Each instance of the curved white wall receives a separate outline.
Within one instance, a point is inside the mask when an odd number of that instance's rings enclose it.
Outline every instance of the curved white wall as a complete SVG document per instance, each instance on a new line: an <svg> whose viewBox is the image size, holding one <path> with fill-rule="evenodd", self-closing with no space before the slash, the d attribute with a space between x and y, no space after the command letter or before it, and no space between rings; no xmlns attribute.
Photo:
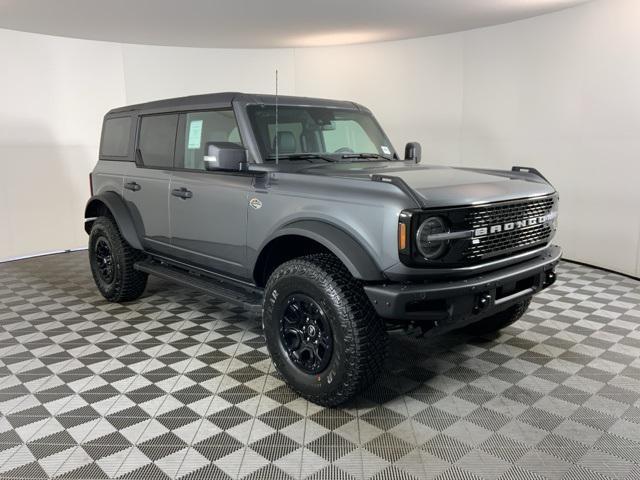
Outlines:
<svg viewBox="0 0 640 480"><path fill-rule="evenodd" d="M89 195L88 176L96 161L103 115L112 107L153 99L225 90L272 91L275 85L274 70L279 69L279 82L282 93L293 93L294 50L228 50L148 47L62 38L0 29L0 54L4 69L0 79L0 261L44 253L85 247L87 239L83 226L84 207Z"/></svg>
<svg viewBox="0 0 640 480"><path fill-rule="evenodd" d="M421 140L426 161L441 164L508 168L515 164L539 167L561 191L561 225L558 240L566 250L566 257L640 276L640 152L640 54L640 32L634 23L640 16L640 3L634 0L600 0L571 9L510 24L436 37L366 45L307 49L252 50L193 49L109 44L0 31L0 50L12 65L10 78L0 77L0 120L1 224L10 228L0 231L0 259L83 245L87 241L81 228L81 210L87 195L86 175L94 161L101 115L111 106L166 97L225 90L273 92L273 71L279 68L281 93L357 100L372 108L399 150L407 140ZM57 212L49 216L41 210L42 190L51 194L46 202ZM23 101L35 93L36 97L23 107ZM28 190L15 188L26 180ZM33 145L33 136L44 139Z"/></svg>
<svg viewBox="0 0 640 480"><path fill-rule="evenodd" d="M3 63L0 78L0 261L9 258L83 246L87 242L82 226L83 207L89 193L88 176L97 156L102 114L112 106L126 102L120 46L106 43L76 40L0 30L0 57Z"/></svg>

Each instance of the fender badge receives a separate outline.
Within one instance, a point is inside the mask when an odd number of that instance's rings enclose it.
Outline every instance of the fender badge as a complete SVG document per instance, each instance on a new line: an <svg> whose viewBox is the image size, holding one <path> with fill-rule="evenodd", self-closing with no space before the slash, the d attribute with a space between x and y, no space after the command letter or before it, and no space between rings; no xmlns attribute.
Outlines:
<svg viewBox="0 0 640 480"><path fill-rule="evenodd" d="M258 198L254 197L249 200L249 205L256 210L261 208L262 207L262 203Z"/></svg>

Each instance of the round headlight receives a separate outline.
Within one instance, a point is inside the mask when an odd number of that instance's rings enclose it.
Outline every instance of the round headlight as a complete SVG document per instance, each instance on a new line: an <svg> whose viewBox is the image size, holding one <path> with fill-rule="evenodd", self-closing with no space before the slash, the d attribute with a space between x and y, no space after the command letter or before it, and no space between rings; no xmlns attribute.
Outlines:
<svg viewBox="0 0 640 480"><path fill-rule="evenodd" d="M421 224L417 232L417 247L419 251L424 257L425 259L432 260L442 256L446 251L448 244L448 240L435 240L431 237L434 235L449 232L443 220L438 217L429 217Z"/></svg>

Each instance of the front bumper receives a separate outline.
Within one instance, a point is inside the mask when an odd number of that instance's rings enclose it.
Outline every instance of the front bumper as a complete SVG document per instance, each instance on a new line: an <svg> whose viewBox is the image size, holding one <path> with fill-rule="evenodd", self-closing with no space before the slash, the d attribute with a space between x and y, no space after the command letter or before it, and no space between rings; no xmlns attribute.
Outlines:
<svg viewBox="0 0 640 480"><path fill-rule="evenodd" d="M554 269L563 253L559 246L550 246L540 255L532 259L501 269L467 278L448 281L423 283L370 285L363 287L378 314L385 319L429 324L428 328L435 327L442 331L464 326L491 315L531 296L552 284L555 280Z"/></svg>

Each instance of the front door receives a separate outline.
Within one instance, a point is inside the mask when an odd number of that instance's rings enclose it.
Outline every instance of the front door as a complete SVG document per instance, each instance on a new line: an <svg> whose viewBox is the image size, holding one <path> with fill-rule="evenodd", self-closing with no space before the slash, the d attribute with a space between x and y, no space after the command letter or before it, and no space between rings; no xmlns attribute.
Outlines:
<svg viewBox="0 0 640 480"><path fill-rule="evenodd" d="M224 110L193 112L181 115L176 148L176 169L170 182L169 210L172 244L181 257L196 265L241 278L249 278L246 266L246 240L248 197L253 177L247 173L205 171L203 159L206 143L219 141L241 143L233 110Z"/></svg>
<svg viewBox="0 0 640 480"><path fill-rule="evenodd" d="M171 250L168 203L169 188L172 172L174 156L176 134L179 115L175 114L151 115L141 117L136 154L136 163L129 168L124 180L124 196L132 215L137 230L145 249L161 253L170 254Z"/></svg>

